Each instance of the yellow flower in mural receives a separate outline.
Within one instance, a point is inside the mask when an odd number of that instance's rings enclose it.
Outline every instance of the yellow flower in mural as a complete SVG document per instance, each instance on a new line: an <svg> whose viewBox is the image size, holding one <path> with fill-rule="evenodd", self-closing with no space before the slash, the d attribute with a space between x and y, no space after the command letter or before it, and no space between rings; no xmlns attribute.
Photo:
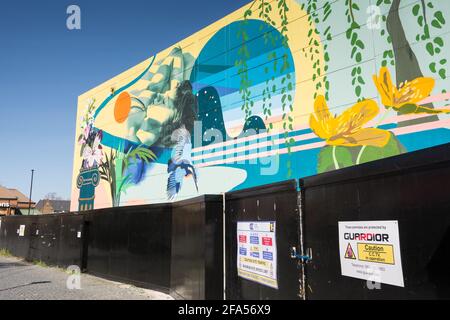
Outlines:
<svg viewBox="0 0 450 320"><path fill-rule="evenodd" d="M435 85L435 81L433 78L425 77L420 77L408 82L402 83L398 88L393 84L390 72L387 67L382 67L379 76L374 75L373 79L381 97L382 103L388 108L392 108L402 114L415 113L430 113L434 114L450 112L448 109L435 109L417 105L421 101L428 97L431 93Z"/></svg>
<svg viewBox="0 0 450 320"><path fill-rule="evenodd" d="M349 147L360 146L369 146L382 147L386 145L390 138L390 132L375 128L363 128L361 127L379 114L379 108L375 101L371 100L365 100L354 105L339 116L333 116L330 112L325 100L324 96L318 96L314 105L314 112L310 117L310 127L316 135L325 140L328 145L335 146L345 146Z"/></svg>

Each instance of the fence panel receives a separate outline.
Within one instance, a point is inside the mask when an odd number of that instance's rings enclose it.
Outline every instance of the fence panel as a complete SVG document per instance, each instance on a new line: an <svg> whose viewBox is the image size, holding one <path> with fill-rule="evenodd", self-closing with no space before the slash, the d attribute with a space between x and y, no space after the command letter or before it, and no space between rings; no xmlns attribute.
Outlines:
<svg viewBox="0 0 450 320"><path fill-rule="evenodd" d="M174 203L172 211L172 257L171 288L174 295L184 299L212 299L219 300L223 298L223 258L222 219L223 213L222 196L214 196L210 195Z"/></svg>
<svg viewBox="0 0 450 320"><path fill-rule="evenodd" d="M301 272L298 268L297 261L290 257L291 248L299 245L299 215L297 201L297 183L293 180L240 191L226 193L226 293L227 299L254 299L258 300L273 299L299 299ZM276 274L278 285L278 289L253 281L248 280L238 276L238 251L237 228L239 222L272 222L275 221L276 247L276 262L274 254L272 260L277 270ZM240 256L244 259L251 258L247 252Z"/></svg>
<svg viewBox="0 0 450 320"><path fill-rule="evenodd" d="M304 179L300 182L303 197L305 224L305 246L312 249L314 259L307 266L306 277L308 286L307 299L385 299L450 298L450 277L447 269L450 264L450 198L448 194L450 189L450 145L445 145L336 171ZM382 283L380 289L366 281L341 275L341 271L338 234L338 223L345 221L381 221L398 221L404 282L404 288Z"/></svg>

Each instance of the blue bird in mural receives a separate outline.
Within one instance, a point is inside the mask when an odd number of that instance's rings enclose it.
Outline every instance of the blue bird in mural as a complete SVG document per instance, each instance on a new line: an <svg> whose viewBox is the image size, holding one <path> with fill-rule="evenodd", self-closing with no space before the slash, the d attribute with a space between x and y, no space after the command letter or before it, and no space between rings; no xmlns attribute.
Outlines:
<svg viewBox="0 0 450 320"><path fill-rule="evenodd" d="M167 193L169 200L174 199L181 189L184 178L192 177L198 193L198 189L197 178L198 178L196 170L192 163L191 153L192 151L191 135L184 125L176 130L171 134L171 139L175 144L172 156L168 163L168 167L167 171L169 174L167 185Z"/></svg>

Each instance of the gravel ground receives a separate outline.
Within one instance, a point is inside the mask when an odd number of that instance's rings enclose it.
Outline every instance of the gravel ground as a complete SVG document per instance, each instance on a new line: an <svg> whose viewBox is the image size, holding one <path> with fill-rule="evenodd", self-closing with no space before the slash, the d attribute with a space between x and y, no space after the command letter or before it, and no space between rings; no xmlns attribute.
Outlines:
<svg viewBox="0 0 450 320"><path fill-rule="evenodd" d="M66 284L69 274L63 269L36 265L28 263L16 258L0 256L0 300L174 300L168 295L155 291L140 288L111 281L85 274L81 274L80 289L68 289Z"/></svg>

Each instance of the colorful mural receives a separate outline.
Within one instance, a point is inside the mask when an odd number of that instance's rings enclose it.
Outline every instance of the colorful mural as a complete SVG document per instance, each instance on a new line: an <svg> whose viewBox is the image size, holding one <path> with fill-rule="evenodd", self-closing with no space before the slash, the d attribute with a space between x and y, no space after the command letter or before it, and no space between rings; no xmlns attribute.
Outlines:
<svg viewBox="0 0 450 320"><path fill-rule="evenodd" d="M450 142L449 80L447 76L449 32L446 13L450 12L450 2L434 0L255 0L239 10L79 97L72 194L72 210L76 210L166 202L184 199L205 194L216 194L334 170Z"/></svg>

